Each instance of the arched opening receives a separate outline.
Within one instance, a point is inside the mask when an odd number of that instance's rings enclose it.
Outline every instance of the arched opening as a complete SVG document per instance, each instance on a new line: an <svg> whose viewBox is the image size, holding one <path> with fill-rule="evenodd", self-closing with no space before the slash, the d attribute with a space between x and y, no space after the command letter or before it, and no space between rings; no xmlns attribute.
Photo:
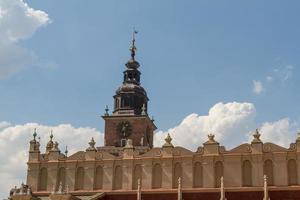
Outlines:
<svg viewBox="0 0 300 200"><path fill-rule="evenodd" d="M65 176L66 172L65 169L66 168L62 167L60 168L59 168L58 172L57 185L57 189L58 191L59 187L61 183L63 189L65 188L66 178L65 179L66 175Z"/></svg>
<svg viewBox="0 0 300 200"><path fill-rule="evenodd" d="M75 186L75 190L83 190L84 188L84 169L83 167L79 167L78 169L77 167L76 175Z"/></svg>
<svg viewBox="0 0 300 200"><path fill-rule="evenodd" d="M243 160L242 171L242 182L244 187L248 187L252 186L252 165L250 161L249 160L245 160L244 162Z"/></svg>
<svg viewBox="0 0 300 200"><path fill-rule="evenodd" d="M102 166L98 166L96 169L95 174L95 178L94 176L95 180L94 178L95 183L94 188L97 189L102 189L103 179L103 170Z"/></svg>
<svg viewBox="0 0 300 200"><path fill-rule="evenodd" d="M193 185L195 188L202 187L202 166L200 162L196 162L194 165L193 176Z"/></svg>
<svg viewBox="0 0 300 200"><path fill-rule="evenodd" d="M133 176L132 189L137 189L138 187L138 180L140 180L140 184L142 184L142 169L141 165L136 165L134 169Z"/></svg>
<svg viewBox="0 0 300 200"><path fill-rule="evenodd" d="M182 178L182 168L180 163L176 163L174 166L173 171L173 188L177 188L178 186L178 179L181 178Z"/></svg>
<svg viewBox="0 0 300 200"><path fill-rule="evenodd" d="M122 189L122 170L121 166L116 166L114 172L113 187L114 190L117 190Z"/></svg>
<svg viewBox="0 0 300 200"><path fill-rule="evenodd" d="M38 190L41 191L46 191L47 189L47 180L48 176L47 169L45 168L41 168L40 172L39 173L39 185Z"/></svg>
<svg viewBox="0 0 300 200"><path fill-rule="evenodd" d="M162 186L162 170L161 165L157 163L157 165L156 163L153 167L152 178L152 188L154 189L163 187Z"/></svg>
<svg viewBox="0 0 300 200"><path fill-rule="evenodd" d="M220 181L222 176L223 178L223 163L221 161L217 161L215 164L215 171L214 169L215 175L215 187L220 187Z"/></svg>
<svg viewBox="0 0 300 200"><path fill-rule="evenodd" d="M288 159L288 184L291 185L295 185L299 184L297 182L297 165L295 160L294 159L290 159L289 161Z"/></svg>
<svg viewBox="0 0 300 200"><path fill-rule="evenodd" d="M273 173L273 165L272 160L266 160L264 163L264 173L267 177L267 181L268 185L272 186L273 184L274 186Z"/></svg>

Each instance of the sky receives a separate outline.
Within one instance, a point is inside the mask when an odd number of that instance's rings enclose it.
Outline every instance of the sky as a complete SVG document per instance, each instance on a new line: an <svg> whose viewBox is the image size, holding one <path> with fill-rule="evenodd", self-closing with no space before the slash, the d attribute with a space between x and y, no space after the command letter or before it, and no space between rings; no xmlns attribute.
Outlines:
<svg viewBox="0 0 300 200"><path fill-rule="evenodd" d="M149 114L154 117L158 129L154 139L156 147L162 145L168 131L173 138L173 143L194 150L207 140L207 134L214 133L218 141L229 148L252 139L251 133L258 127L264 141L270 141L286 147L295 140L300 129L300 86L300 50L299 1L228 1L194 0L188 1L128 0L124 1L44 0L0 0L0 176L5 177L5 181L0 182L0 198L5 198L9 189L25 180L28 143L35 127L41 138L42 147L48 141L50 131L53 130L55 139L59 142L62 152L67 144L71 153L86 148L90 138L95 137L98 145L103 145L104 124L101 117L107 104L112 109L114 92L122 83L122 74L130 55L129 49L133 28L139 31L136 37L137 54L136 58L141 64L141 81L148 94L149 100Z"/></svg>

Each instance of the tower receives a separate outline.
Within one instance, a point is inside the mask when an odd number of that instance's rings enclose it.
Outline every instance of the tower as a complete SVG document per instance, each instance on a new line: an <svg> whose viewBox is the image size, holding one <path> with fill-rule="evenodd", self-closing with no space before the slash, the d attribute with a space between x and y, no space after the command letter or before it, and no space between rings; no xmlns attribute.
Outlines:
<svg viewBox="0 0 300 200"><path fill-rule="evenodd" d="M126 68L123 74L123 82L121 86L117 89L115 95L113 96L114 100L114 109L111 116L106 112L103 118L105 121L105 146L111 146L120 147L125 146L127 139L131 139L133 146L153 147L153 133L156 127L153 121L149 118L148 113L148 100L147 94L145 90L141 85L140 79L141 73L139 70L140 64L135 59L136 50L135 41L135 37L136 31L134 31L133 34L132 44L130 48L131 54L131 59L125 64Z"/></svg>

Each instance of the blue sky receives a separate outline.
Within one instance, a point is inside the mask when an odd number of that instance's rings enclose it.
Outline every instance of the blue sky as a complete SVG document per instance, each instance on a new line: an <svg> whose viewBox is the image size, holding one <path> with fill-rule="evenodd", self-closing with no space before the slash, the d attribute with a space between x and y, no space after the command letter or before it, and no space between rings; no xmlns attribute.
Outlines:
<svg viewBox="0 0 300 200"><path fill-rule="evenodd" d="M207 134L214 133L217 141L228 149L245 142L250 142L253 137L249 134L258 127L263 142L271 142L286 147L297 138L296 133L300 131L300 70L300 46L299 1L222 1L202 0L178 1L138 0L134 1L64 0L0 0L0 178L0 199L5 198L10 188L26 181L26 164L28 157L28 143L35 127L41 140L41 150L43 154L51 129L54 133L54 140L59 142L59 148L63 151L67 144L71 154L86 148L91 137L95 138L97 146L103 145L103 121L100 116L104 113L105 104L112 108L114 92L121 84L124 65L130 57L129 49L133 27L139 31L136 40L138 50L136 59L141 63L142 84L146 89L150 98L149 113L154 116L158 129L154 137L154 146L161 146L168 132L170 133L174 144L194 150L207 140Z"/></svg>
<svg viewBox="0 0 300 200"><path fill-rule="evenodd" d="M143 86L147 89L150 100L150 113L155 117L158 128L164 130L177 124L190 113L207 114L209 108L218 102L251 102L256 106L258 123L280 119L286 117L296 120L300 119L299 68L300 36L299 15L300 2L294 1L230 1L151 1L89 1L69 0L63 1L47 0L43 1L29 0L27 2L31 7L48 13L51 23L37 31L31 38L21 41L21 45L34 52L40 60L38 65L22 71L0 81L1 105L0 120L15 123L35 122L52 125L63 123L70 123L75 126L88 126L103 130L103 120L99 117L107 103L111 108L114 92L121 83L125 63L129 58L129 48L133 26L139 31L137 38L137 58L141 64ZM263 90L259 95L253 92L253 80L262 82ZM275 79L268 82L266 76L271 76ZM286 73L291 75L285 80Z"/></svg>

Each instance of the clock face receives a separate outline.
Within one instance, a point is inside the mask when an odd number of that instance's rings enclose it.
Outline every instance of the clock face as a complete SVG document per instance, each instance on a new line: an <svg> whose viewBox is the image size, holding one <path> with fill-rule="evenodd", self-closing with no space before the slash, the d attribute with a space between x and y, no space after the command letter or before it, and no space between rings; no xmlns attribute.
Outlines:
<svg viewBox="0 0 300 200"><path fill-rule="evenodd" d="M122 121L124 122L120 122L117 126L117 132L120 134L121 138L126 138L130 135L132 131L132 127L130 123L127 121Z"/></svg>

